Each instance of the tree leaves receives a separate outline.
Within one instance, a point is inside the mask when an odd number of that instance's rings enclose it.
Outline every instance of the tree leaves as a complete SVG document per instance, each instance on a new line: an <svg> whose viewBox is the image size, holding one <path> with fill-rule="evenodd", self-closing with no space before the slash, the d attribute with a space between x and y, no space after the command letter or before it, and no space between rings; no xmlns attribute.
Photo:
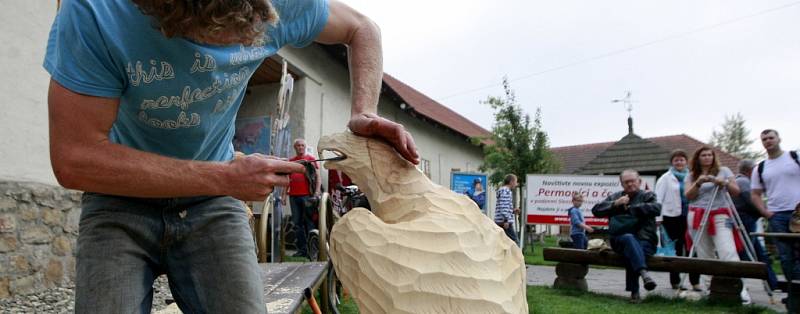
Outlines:
<svg viewBox="0 0 800 314"><path fill-rule="evenodd" d="M488 105L494 110L495 122L492 129L491 140L484 148L484 162L480 169L485 172L489 172L489 181L495 184L500 184L506 175L512 173L518 177L520 186L524 186L526 174L539 173L550 173L558 171L560 167L557 160L550 151L548 137L541 124L541 108L537 108L533 121L529 114L525 113L517 103L515 94L506 77L503 81L503 87L505 92L503 97L490 96L480 103ZM474 143L482 139L473 139Z"/></svg>

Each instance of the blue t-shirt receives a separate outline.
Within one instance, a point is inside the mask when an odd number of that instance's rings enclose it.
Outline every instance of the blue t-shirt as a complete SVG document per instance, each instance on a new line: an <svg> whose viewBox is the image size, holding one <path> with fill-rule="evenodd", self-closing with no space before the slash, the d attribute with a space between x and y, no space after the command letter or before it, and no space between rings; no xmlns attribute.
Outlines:
<svg viewBox="0 0 800 314"><path fill-rule="evenodd" d="M571 226L570 231L570 235L577 234L585 234L585 230L579 225L585 222L581 209L573 207L568 210Z"/></svg>
<svg viewBox="0 0 800 314"><path fill-rule="evenodd" d="M265 43L261 46L228 45L221 46L198 43L181 37L168 38L155 28L155 19L144 14L129 0L64 0L53 24L47 46L44 66L54 80L73 92L93 96L119 99L120 104L108 138L113 142L140 150L180 159L214 161L230 160L233 155L234 122L249 79L265 58L274 54L285 44L300 47L310 44L320 33L327 21L328 9L327 0L271 0L280 18L278 24L267 28Z"/></svg>

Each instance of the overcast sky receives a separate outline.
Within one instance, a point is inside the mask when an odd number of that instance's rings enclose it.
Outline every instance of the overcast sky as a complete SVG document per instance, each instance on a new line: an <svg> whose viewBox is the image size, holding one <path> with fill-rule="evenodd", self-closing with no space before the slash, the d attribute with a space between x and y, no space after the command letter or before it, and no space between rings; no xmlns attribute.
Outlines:
<svg viewBox="0 0 800 314"><path fill-rule="evenodd" d="M489 95L502 95L501 78L507 75L523 109L532 115L537 107L542 107L544 128L549 134L552 147L618 140L627 133L627 112L622 104L610 102L632 92L635 133L645 137L664 136L684 133L704 141L709 139L714 128L719 128L726 114L743 113L754 140L763 128L775 128L781 132L784 148L800 148L800 52L800 1L692 1L684 0L662 1L476 1L410 0L402 1L342 0L369 16L381 26L384 46L384 70L401 80L487 129L491 129L493 117L490 107L478 103Z"/></svg>

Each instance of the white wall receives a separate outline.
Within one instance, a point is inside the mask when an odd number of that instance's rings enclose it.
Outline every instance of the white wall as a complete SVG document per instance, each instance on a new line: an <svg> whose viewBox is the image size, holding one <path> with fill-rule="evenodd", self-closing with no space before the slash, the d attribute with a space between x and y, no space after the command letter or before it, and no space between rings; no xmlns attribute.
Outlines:
<svg viewBox="0 0 800 314"><path fill-rule="evenodd" d="M17 0L0 1L0 20L4 24L0 30L0 69L0 94L4 95L0 101L0 159L0 180L19 181L29 181L50 184L56 184L49 160L47 106L46 100L49 76L42 66L48 33L56 12L56 1L35 0L31 1Z"/></svg>

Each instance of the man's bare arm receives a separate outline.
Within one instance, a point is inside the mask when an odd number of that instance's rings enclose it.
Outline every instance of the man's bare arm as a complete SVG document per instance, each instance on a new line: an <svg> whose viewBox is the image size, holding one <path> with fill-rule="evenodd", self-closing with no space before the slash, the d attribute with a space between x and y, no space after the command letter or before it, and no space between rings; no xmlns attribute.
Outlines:
<svg viewBox="0 0 800 314"><path fill-rule="evenodd" d="M179 160L137 150L110 142L108 135L117 113L120 100L76 94L51 79L48 97L51 163L57 180L66 188L107 194L138 197L176 197L206 195L230 195L243 200L262 200L271 192L274 185L288 185L288 176L277 176L274 172L303 172L303 167L298 164L271 159L266 156L247 156L231 162L208 162Z"/></svg>
<svg viewBox="0 0 800 314"><path fill-rule="evenodd" d="M347 126L356 134L383 139L390 143L403 157L414 164L418 164L419 159L413 137L399 124L377 116L377 108L383 76L382 63L382 49L380 29L373 21L346 5L336 0L331 0L329 6L330 10L327 24L316 40L326 44L346 44L349 49L349 56L352 104L351 111L351 119Z"/></svg>
<svg viewBox="0 0 800 314"><path fill-rule="evenodd" d="M770 218L773 214L768 211L762 197L763 193L763 189L751 189L751 198L752 204L756 207L763 217Z"/></svg>

